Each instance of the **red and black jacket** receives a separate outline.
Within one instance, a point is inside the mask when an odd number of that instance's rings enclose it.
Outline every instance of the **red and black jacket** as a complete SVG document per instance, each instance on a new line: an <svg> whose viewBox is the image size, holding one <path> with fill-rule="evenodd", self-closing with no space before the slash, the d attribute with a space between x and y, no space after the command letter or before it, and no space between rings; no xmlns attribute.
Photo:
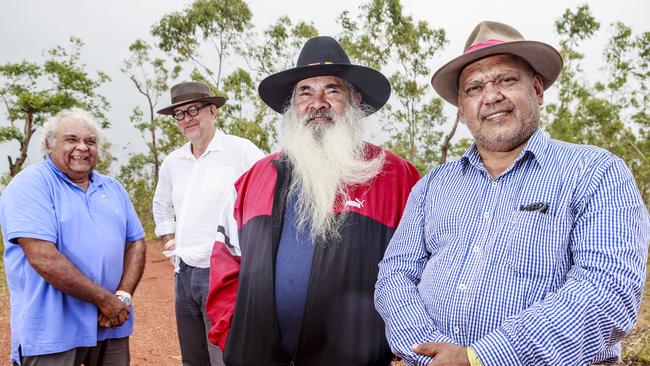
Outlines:
<svg viewBox="0 0 650 366"><path fill-rule="evenodd" d="M285 205L291 176L291 166L285 155L277 154L262 159L236 182L237 196L234 209L242 258L232 255L238 250L226 248L230 245L228 236L215 243L211 260L210 289L207 308L213 325L209 335L211 341L223 347L225 341L224 360L228 366L269 365L389 365L392 353L385 338L384 323L374 308L373 294L378 272L378 265L397 226L412 187L420 177L412 164L387 150L383 171L367 185L350 187L348 200L344 207L346 214L339 241L317 246L314 254L308 291L296 355L287 354L282 345L276 316L274 287L275 261L283 223ZM376 155L382 148L368 144L366 149L369 156ZM234 295L237 291L232 321Z"/></svg>

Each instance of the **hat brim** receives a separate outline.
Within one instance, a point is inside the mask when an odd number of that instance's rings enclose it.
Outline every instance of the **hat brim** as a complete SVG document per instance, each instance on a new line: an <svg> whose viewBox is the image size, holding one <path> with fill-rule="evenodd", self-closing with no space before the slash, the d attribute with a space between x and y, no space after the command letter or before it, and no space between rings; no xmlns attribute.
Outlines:
<svg viewBox="0 0 650 366"><path fill-rule="evenodd" d="M304 66L290 69L266 77L260 84L258 88L259 95L268 106L279 113L284 113L296 84L300 81L308 78L322 76L334 76L345 80L352 84L357 92L361 93L362 103L372 107L371 113L376 112L385 104L390 96L391 90L390 84L384 75L373 69L363 66L347 64L323 64L319 65Z"/></svg>
<svg viewBox="0 0 650 366"><path fill-rule="evenodd" d="M205 97L178 102L157 111L158 114L169 115L173 114L173 109L179 106L191 103L198 102L207 102L214 105L218 108L222 107L226 103L226 98L218 96L212 96L208 97Z"/></svg>
<svg viewBox="0 0 650 366"><path fill-rule="evenodd" d="M551 86L557 78L562 70L563 64L562 58L556 49L549 45L541 42L533 41L513 41L483 48L462 55L449 62L436 71L431 80L431 84L438 94L446 101L455 106L458 106L458 82L461 72L467 65L483 58L499 54L512 54L520 57L527 61L536 72L540 74L543 84L545 90Z"/></svg>

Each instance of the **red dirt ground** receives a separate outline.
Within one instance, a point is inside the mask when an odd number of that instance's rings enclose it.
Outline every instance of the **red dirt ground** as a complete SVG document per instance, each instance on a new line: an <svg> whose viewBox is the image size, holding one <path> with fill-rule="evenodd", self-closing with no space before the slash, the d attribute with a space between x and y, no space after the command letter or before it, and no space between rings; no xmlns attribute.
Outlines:
<svg viewBox="0 0 650 366"><path fill-rule="evenodd" d="M163 366L180 365L180 354L177 337L173 301L173 269L170 263L161 253L161 245L156 241L147 241L147 258L145 272L134 296L136 322L135 329L130 341L132 366L158 365ZM9 303L8 294L0 294L0 365L9 365L10 343L9 318Z"/></svg>

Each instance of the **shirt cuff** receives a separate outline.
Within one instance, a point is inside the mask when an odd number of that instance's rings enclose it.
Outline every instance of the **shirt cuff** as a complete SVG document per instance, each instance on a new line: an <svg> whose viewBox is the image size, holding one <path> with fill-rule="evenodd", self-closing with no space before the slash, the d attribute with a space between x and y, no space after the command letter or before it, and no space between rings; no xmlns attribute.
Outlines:
<svg viewBox="0 0 650 366"><path fill-rule="evenodd" d="M433 359L432 357L428 356L420 355L416 355L414 361L415 361L414 365L417 366L427 366Z"/></svg>
<svg viewBox="0 0 650 366"><path fill-rule="evenodd" d="M516 350L510 342L503 330L500 328L490 333L475 343L471 345L472 348L483 364L488 365L521 365L518 355Z"/></svg>
<svg viewBox="0 0 650 366"><path fill-rule="evenodd" d="M471 366L482 366L482 364L478 356L471 346L466 348L468 358Z"/></svg>
<svg viewBox="0 0 650 366"><path fill-rule="evenodd" d="M156 236L161 237L167 234L171 234L175 233L176 225L177 224L173 221L163 221L165 222L158 223L155 228L155 232Z"/></svg>

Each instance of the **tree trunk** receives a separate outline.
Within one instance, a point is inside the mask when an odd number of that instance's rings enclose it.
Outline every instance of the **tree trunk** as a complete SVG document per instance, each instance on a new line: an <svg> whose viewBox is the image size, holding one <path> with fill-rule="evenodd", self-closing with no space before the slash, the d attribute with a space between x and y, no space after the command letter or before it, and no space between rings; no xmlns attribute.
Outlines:
<svg viewBox="0 0 650 366"><path fill-rule="evenodd" d="M10 173L11 177L15 176L19 172L22 170L22 167L27 157L30 141L35 131L32 127L33 127L33 116L32 112L27 112L24 129L23 141L20 142L20 153L18 158L13 163L9 157Z"/></svg>
<svg viewBox="0 0 650 366"><path fill-rule="evenodd" d="M151 151L153 162L154 173L153 177L152 186L154 189L156 186L158 181L159 169L159 160L156 142L156 125L154 117L153 105L151 105L151 100L149 104L150 114L150 125L149 129L151 134L152 142L151 147Z"/></svg>
<svg viewBox="0 0 650 366"><path fill-rule="evenodd" d="M453 127L449 134L445 136L443 143L441 147L441 156L439 162L439 164L443 164L446 162L451 139L452 139L458 126L460 117L458 113L457 114Z"/></svg>

